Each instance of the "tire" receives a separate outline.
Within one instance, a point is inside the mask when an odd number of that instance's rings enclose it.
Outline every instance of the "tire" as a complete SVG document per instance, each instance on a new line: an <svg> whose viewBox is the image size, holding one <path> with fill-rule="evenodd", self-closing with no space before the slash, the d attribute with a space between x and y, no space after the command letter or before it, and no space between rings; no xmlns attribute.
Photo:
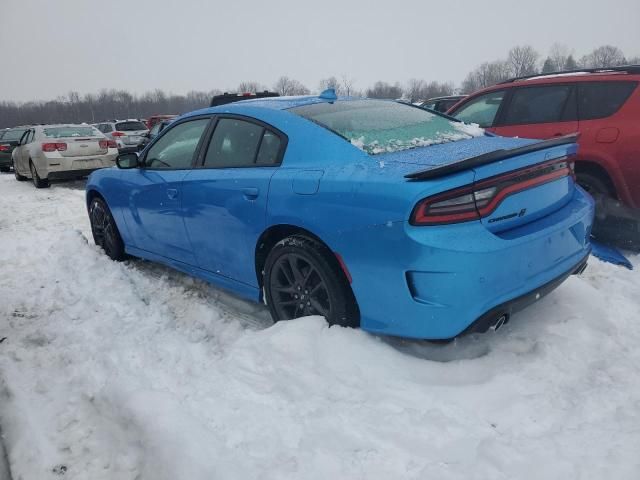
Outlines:
<svg viewBox="0 0 640 480"><path fill-rule="evenodd" d="M121 261L125 259L124 244L114 219L105 201L101 198L96 196L92 200L89 207L89 214L93 238L96 245L102 248L109 257L115 261Z"/></svg>
<svg viewBox="0 0 640 480"><path fill-rule="evenodd" d="M14 175L16 180L19 181L26 181L27 179L28 178L24 176L19 173L16 168L14 163Z"/></svg>
<svg viewBox="0 0 640 480"><path fill-rule="evenodd" d="M47 188L51 185L47 179L41 179L38 174L35 166L31 160L29 164L33 182L35 187L38 188Z"/></svg>
<svg viewBox="0 0 640 480"><path fill-rule="evenodd" d="M323 315L330 325L339 325L347 327L359 327L359 316L358 307L348 282L334 255L326 246L311 238L300 235L293 235L277 243L269 253L265 262L263 281L266 301L274 321L288 320L308 315Z"/></svg>
<svg viewBox="0 0 640 480"><path fill-rule="evenodd" d="M606 181L595 175L588 173L577 173L577 183L594 197L601 196L607 196L615 198L615 193Z"/></svg>

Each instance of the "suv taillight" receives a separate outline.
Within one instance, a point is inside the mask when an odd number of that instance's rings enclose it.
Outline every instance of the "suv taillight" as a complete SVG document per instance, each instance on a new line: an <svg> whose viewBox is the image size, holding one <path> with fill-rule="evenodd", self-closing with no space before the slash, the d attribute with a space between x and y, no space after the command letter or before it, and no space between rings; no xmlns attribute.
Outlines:
<svg viewBox="0 0 640 480"><path fill-rule="evenodd" d="M107 149L108 147L108 142L105 138L105 140L99 140L99 148L102 149Z"/></svg>
<svg viewBox="0 0 640 480"><path fill-rule="evenodd" d="M65 151L67 150L67 144L62 142L58 142L56 143L44 143L42 144L42 148L43 152Z"/></svg>
<svg viewBox="0 0 640 480"><path fill-rule="evenodd" d="M481 181L476 184L460 187L422 200L415 206L410 219L411 225L429 225L448 224L476 220L489 215L494 212L505 198L527 189L564 177L573 175L570 161L565 156L547 162L506 173Z"/></svg>
<svg viewBox="0 0 640 480"><path fill-rule="evenodd" d="M124 132L116 131L115 131L110 134L114 137L122 137L127 135Z"/></svg>
<svg viewBox="0 0 640 480"><path fill-rule="evenodd" d="M107 143L107 147L110 148L117 148L117 143L113 140L108 140Z"/></svg>

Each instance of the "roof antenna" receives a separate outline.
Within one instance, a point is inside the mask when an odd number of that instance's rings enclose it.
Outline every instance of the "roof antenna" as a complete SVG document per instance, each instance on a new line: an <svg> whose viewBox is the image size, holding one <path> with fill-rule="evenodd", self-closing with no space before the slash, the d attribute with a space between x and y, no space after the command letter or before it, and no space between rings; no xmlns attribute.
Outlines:
<svg viewBox="0 0 640 480"><path fill-rule="evenodd" d="M333 101L337 100L337 96L334 88L328 88L320 93L319 98L325 100L332 102Z"/></svg>

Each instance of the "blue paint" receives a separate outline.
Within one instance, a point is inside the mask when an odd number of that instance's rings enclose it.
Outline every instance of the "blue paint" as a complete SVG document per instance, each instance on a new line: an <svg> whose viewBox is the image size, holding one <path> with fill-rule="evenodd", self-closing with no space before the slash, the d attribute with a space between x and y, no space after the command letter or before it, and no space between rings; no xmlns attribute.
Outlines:
<svg viewBox="0 0 640 480"><path fill-rule="evenodd" d="M286 97L250 100L194 112L181 117L230 113L255 118L276 128L288 135L287 148L281 166L161 171L105 169L92 173L86 191L100 193L108 202L129 253L166 264L258 302L261 298L260 273L255 270L255 254L259 238L270 226L289 225L308 230L341 255L353 279L352 288L360 309L363 330L406 337L436 339L454 337L489 309L535 289L573 269L591 248L586 233L590 231L594 209L593 201L568 176L508 197L490 218L451 225L413 226L408 221L415 204L424 198L511 170L541 162L549 156L560 156L576 150L574 145L556 147L427 181L406 181L404 174L496 150L528 144L531 140L487 136L380 155L370 156L324 128L286 110L293 107L326 101L315 97ZM524 216L492 223L487 220L526 209Z"/></svg>

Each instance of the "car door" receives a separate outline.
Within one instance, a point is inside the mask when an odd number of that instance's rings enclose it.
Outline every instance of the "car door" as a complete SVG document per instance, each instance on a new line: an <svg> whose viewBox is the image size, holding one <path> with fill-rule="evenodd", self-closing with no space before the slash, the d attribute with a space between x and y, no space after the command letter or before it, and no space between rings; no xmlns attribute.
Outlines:
<svg viewBox="0 0 640 480"><path fill-rule="evenodd" d="M195 259L192 248L186 233L182 212L183 193L182 188L184 177L191 169L204 133L210 121L210 117L200 117L181 122L170 129L149 148L140 160L141 168L122 171L122 179L125 183L128 197L128 208L124 209L126 222L136 248L173 260L195 266Z"/></svg>
<svg viewBox="0 0 640 480"><path fill-rule="evenodd" d="M30 157L29 149L34 137L34 130L29 128L23 135L20 140L20 145L16 149L14 155L14 159L18 166L18 172L24 175L30 175L29 164L29 155Z"/></svg>
<svg viewBox="0 0 640 480"><path fill-rule="evenodd" d="M449 114L466 123L475 123L484 128L492 132L494 131L494 122L498 117L506 95L506 90L495 90L472 98L459 107L453 112Z"/></svg>
<svg viewBox="0 0 640 480"><path fill-rule="evenodd" d="M207 148L202 153L199 167L189 172L184 181L184 195L183 204L186 226L200 268L216 273L251 286L257 287L254 256L257 239L264 229L270 180L281 160L287 143L286 135L270 126L255 120L236 116L218 117Z"/></svg>
<svg viewBox="0 0 640 480"><path fill-rule="evenodd" d="M546 139L578 132L577 108L575 87L570 84L553 84L551 85L523 86L510 89L505 105L495 123L495 133L499 135L514 137Z"/></svg>

